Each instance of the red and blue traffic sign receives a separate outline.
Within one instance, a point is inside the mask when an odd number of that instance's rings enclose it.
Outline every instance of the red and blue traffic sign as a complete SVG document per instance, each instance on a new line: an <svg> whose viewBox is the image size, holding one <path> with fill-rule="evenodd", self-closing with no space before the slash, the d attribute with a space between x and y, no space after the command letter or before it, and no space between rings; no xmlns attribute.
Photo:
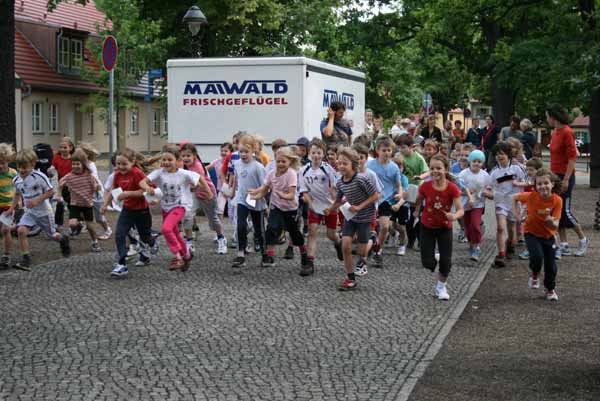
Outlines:
<svg viewBox="0 0 600 401"><path fill-rule="evenodd" d="M105 71L110 71L114 69L116 65L118 52L118 47L116 39L112 35L105 38L103 45L102 56L102 60Z"/></svg>

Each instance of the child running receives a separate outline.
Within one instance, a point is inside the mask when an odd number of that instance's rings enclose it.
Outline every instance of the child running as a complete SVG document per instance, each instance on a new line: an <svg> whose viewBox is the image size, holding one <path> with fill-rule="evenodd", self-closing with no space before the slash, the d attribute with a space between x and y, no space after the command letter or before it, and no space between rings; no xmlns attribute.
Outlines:
<svg viewBox="0 0 600 401"><path fill-rule="evenodd" d="M483 152L479 150L473 150L468 156L468 167L458 174L458 179L464 186L464 195L462 199L464 210L464 228L467 239L470 245L470 258L475 261L479 260L481 253L480 246L483 238L481 230L481 221L485 206L485 197L481 194L490 184L490 178L488 173L482 169L485 164L485 156Z"/></svg>
<svg viewBox="0 0 600 401"><path fill-rule="evenodd" d="M239 268L246 265L245 255L247 250L247 239L248 223L247 221L249 214L252 219L252 223L254 231L255 246L261 254L264 254L263 235L263 212L266 208L266 203L263 199L255 200L249 199L249 190L258 188L263 185L265 178L265 170L263 165L254 159L255 140L252 135L243 135L239 142L239 160L232 161L233 167L234 177L232 189L237 207L237 228L238 250L237 255L232 264L232 268Z"/></svg>
<svg viewBox="0 0 600 401"><path fill-rule="evenodd" d="M347 213L353 217L344 219L344 223L342 231L342 246L344 267L347 277L337 288L342 291L353 290L357 288L352 257L352 243L356 234L358 245L358 255L366 265L367 254L366 248L369 238L371 224L376 214L375 202L379 199L380 195L375 186L367 176L358 174L358 155L356 151L347 147L342 147L338 150L337 159L337 167L341 176L336 185L337 192L335 201L330 207L325 209L323 214L327 216L331 212L335 212L344 204L347 209ZM342 203L344 198L348 205Z"/></svg>
<svg viewBox="0 0 600 401"><path fill-rule="evenodd" d="M460 199L460 188L448 179L449 162L443 155L433 155L429 163L431 181L424 182L420 187L416 202L417 215L424 201L421 219L420 238L421 259L423 266L433 272L437 264L435 254L436 244L439 251L439 260L438 279L434 295L440 300L450 300L446 285L451 270L452 248L452 242L453 238L452 229L453 222L462 217L464 213ZM454 206L455 212L450 212Z"/></svg>
<svg viewBox="0 0 600 401"><path fill-rule="evenodd" d="M62 190L66 186L70 194L68 206L69 210L69 226L72 232L79 230L80 221L83 221L92 240L91 247L92 252L101 252L96 232L92 224L94 219L93 205L96 192L100 190L101 186L97 179L92 175L88 166L88 162L86 154L82 149L76 149L71 157L72 167L72 171L63 177L59 182L59 194L58 201L62 202L61 196Z"/></svg>
<svg viewBox="0 0 600 401"><path fill-rule="evenodd" d="M325 217L324 210L332 203L335 193L336 172L329 164L323 161L325 155L326 147L325 143L319 138L313 138L309 146L309 153L310 163L301 169L299 175L300 180L299 187L299 191L304 201L309 207L308 218L309 228L307 250L308 256L306 273L310 270L314 271L314 261L316 257L316 249L319 227L322 222L325 222L327 238L334 243L339 260L343 261L342 247L341 242L336 230L337 226L338 216L336 212L332 212Z"/></svg>
<svg viewBox="0 0 600 401"><path fill-rule="evenodd" d="M162 232L166 242L174 257L170 264L169 270L183 271L187 269L189 262L193 257L181 235L179 227L186 213L192 210L193 204L193 195L191 191L198 185L201 176L196 172L178 168L177 165L180 160L180 152L176 145L168 144L162 148L161 168L153 171L139 182L140 188L154 197L156 190L149 183L154 184L162 193L160 203L163 219Z"/></svg>
<svg viewBox="0 0 600 401"><path fill-rule="evenodd" d="M557 268L555 258L555 236L558 230L562 207L562 198L556 194L560 188L560 182L555 175L548 170L542 168L536 173L535 182L536 191L520 193L514 196L512 202L513 212L516 217L520 217L519 202L527 205L527 218L525 224L525 239L529 254L529 265L531 272L528 282L529 288L535 289L539 288L539 281L538 276L543 264L544 270L544 286L546 290L546 300L555 301L559 299L555 289L556 283Z"/></svg>
<svg viewBox="0 0 600 401"><path fill-rule="evenodd" d="M13 217L9 215L15 192L13 185L13 181L17 174L16 170L8 166L15 159L15 152L13 146L7 143L0 143L0 213L7 213L6 216L10 221ZM4 252L0 260L0 269L6 269L10 267L10 257L12 246L11 224L0 223L4 246Z"/></svg>
<svg viewBox="0 0 600 401"><path fill-rule="evenodd" d="M230 201L228 206L228 199L221 189L222 189L224 182L224 176L221 172L224 160L226 159L233 150L233 145L229 142L223 143L220 148L220 158L216 159L207 166L207 170L214 170L217 180L217 207L216 211L222 226L224 222L224 217L225 207L228 207L229 214L231 217L233 206ZM219 238L215 237L215 242L217 242Z"/></svg>
<svg viewBox="0 0 600 401"><path fill-rule="evenodd" d="M154 247L155 240L151 235L152 219L147 201L144 196L144 192L139 183L147 177L136 164L136 151L126 148L118 152L116 159L116 169L113 179L112 187L107 192L100 212L105 213L107 207L111 202L116 188L119 193L116 200L123 203L122 208L117 221L115 239L118 256L118 261L114 264L111 277L124 277L128 275L127 258L128 250L126 238L130 230L135 227L142 242L147 246ZM147 250L143 249L139 253L139 260L135 266L144 266L150 264L150 258Z"/></svg>
<svg viewBox="0 0 600 401"><path fill-rule="evenodd" d="M47 176L33 168L38 160L35 152L29 148L18 152L16 156L16 162L18 174L13 180L13 184L16 194L10 209L5 213L13 215L20 199L25 208L25 212L17 224L17 230L22 258L14 266L19 269L29 271L31 266L31 258L27 236L31 228L37 225L50 237L58 242L63 256L68 257L71 251L68 237L56 231L50 201L55 193Z"/></svg>
<svg viewBox="0 0 600 401"><path fill-rule="evenodd" d="M296 219L299 206L296 191L298 175L297 170L300 164L300 159L290 147L283 147L278 150L275 156L277 169L267 174L265 182L260 188L247 190L251 198L256 200L264 198L267 193L271 192L270 203L270 208L266 233L266 253L262 258L262 267L274 266L275 247L284 229L289 235L293 245L299 247L301 255L301 263L300 276L307 276L314 273L314 266L309 265L303 235L300 231Z"/></svg>
<svg viewBox="0 0 600 401"><path fill-rule="evenodd" d="M72 167L70 158L75 149L75 146L69 137L64 137L60 140L58 153L54 157L52 161L52 166L56 169L58 182L71 171ZM54 219L58 227L62 226L64 222L64 214L65 204L69 204L70 195L67 187L65 187L60 195L64 202L57 202Z"/></svg>

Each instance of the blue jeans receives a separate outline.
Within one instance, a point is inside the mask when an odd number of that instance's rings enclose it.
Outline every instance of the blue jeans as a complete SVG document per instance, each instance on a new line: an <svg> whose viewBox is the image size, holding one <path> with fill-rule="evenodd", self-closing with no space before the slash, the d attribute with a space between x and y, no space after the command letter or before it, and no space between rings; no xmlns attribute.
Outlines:
<svg viewBox="0 0 600 401"><path fill-rule="evenodd" d="M539 237L529 233L525 233L525 240L529 253L529 265L532 272L538 275L543 265L544 269L544 285L547 290L554 290L557 271L557 267L555 257L555 239L552 237L547 239Z"/></svg>

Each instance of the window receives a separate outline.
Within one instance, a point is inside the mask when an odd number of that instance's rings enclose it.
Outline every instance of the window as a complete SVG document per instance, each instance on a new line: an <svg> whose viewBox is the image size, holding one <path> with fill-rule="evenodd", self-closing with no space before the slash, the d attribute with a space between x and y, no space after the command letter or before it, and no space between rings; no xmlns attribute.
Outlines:
<svg viewBox="0 0 600 401"><path fill-rule="evenodd" d="M135 135L139 134L138 133L138 126L139 112L137 108L131 110L130 123L130 134Z"/></svg>
<svg viewBox="0 0 600 401"><path fill-rule="evenodd" d="M61 37L59 41L59 46L58 63L60 67L65 68L70 68L70 61L69 52L70 42L69 38Z"/></svg>
<svg viewBox="0 0 600 401"><path fill-rule="evenodd" d="M48 105L48 125L49 131L50 133L54 133L58 132L58 123L59 119L58 110L58 104L53 104L53 103Z"/></svg>
<svg viewBox="0 0 600 401"><path fill-rule="evenodd" d="M92 109L89 113L88 111L88 125L89 123L88 131L88 135L94 135L94 112Z"/></svg>
<svg viewBox="0 0 600 401"><path fill-rule="evenodd" d="M40 103L33 103L32 106L32 133L43 133L42 130L42 104Z"/></svg>
<svg viewBox="0 0 600 401"><path fill-rule="evenodd" d="M164 127L163 133L168 133L168 115L166 111L165 111L163 115Z"/></svg>
<svg viewBox="0 0 600 401"><path fill-rule="evenodd" d="M588 142L587 137L587 132L583 131L575 131L574 134L575 134L575 138L576 140L580 140L584 143L586 143Z"/></svg>
<svg viewBox="0 0 600 401"><path fill-rule="evenodd" d="M156 109L154 109L153 112L153 134L155 135L159 135L160 133L160 110Z"/></svg>
<svg viewBox="0 0 600 401"><path fill-rule="evenodd" d="M71 68L79 69L81 67L83 59L83 44L82 40L75 39L71 39Z"/></svg>

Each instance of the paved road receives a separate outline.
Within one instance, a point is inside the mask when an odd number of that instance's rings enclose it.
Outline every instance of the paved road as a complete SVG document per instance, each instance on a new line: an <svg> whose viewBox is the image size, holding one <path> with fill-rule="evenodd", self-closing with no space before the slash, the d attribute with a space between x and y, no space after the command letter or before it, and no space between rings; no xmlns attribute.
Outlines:
<svg viewBox="0 0 600 401"><path fill-rule="evenodd" d="M237 275L229 267L232 257L215 255L209 233L203 233L198 242L203 248L188 273L175 273L165 270L169 256L164 245L153 266L132 269L127 280L111 280L108 275L113 256L110 252L84 255L36 267L31 273L12 271L0 272L0 322L0 400L391 400L395 399L481 268L467 259L466 246L455 244L455 260L449 288L452 298L450 302L439 302L432 297L434 275L421 268L417 253L413 251L403 258L390 255L395 249L387 248L385 269L370 269L369 275L360 281L360 290L342 294L334 288L342 277L340 264L326 239L319 243L319 269L314 277L302 278L297 275L298 256L294 261L278 260L278 267L260 269L258 255L253 255L247 268ZM483 253L490 257L493 244L488 241Z"/></svg>

